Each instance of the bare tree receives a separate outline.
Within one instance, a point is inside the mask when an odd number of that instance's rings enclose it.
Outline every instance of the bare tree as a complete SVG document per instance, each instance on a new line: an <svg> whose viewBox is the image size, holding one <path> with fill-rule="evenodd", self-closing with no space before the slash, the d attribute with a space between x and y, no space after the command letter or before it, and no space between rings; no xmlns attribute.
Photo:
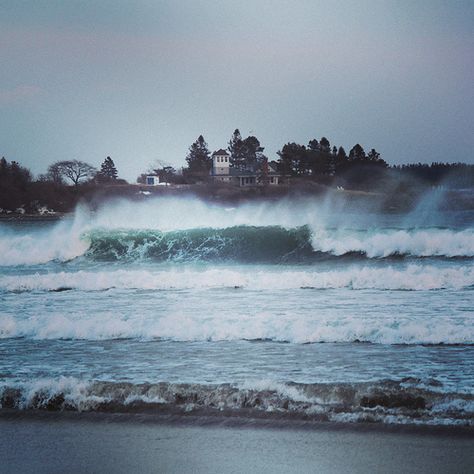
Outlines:
<svg viewBox="0 0 474 474"><path fill-rule="evenodd" d="M48 175L56 177L66 178L70 179L75 186L77 186L81 180L90 179L94 177L97 170L92 166L87 163L81 161L75 160L70 160L66 161L60 161L53 164L48 168Z"/></svg>
<svg viewBox="0 0 474 474"><path fill-rule="evenodd" d="M61 174L59 167L55 165L57 164L53 164L48 167L48 168L46 173L39 176L39 180L41 181L54 183L56 185L63 185L64 181L62 173Z"/></svg>

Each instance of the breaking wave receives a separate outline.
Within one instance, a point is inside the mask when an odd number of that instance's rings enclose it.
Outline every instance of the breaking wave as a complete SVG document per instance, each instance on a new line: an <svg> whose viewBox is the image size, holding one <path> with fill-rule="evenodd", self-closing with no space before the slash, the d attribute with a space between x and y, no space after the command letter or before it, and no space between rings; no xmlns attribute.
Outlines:
<svg viewBox="0 0 474 474"><path fill-rule="evenodd" d="M216 384L210 385L160 382L137 384L121 382L86 381L68 377L56 379L40 379L22 383L4 384L0 387L0 409L148 413L185 413L220 416L237 415L243 417L292 418L317 421L378 422L397 424L460 425L474 426L474 398L472 394L447 392L437 380L422 381L418 379L388 380L377 382L320 384L284 383L269 381L258 381L241 384Z"/></svg>
<svg viewBox="0 0 474 474"><path fill-rule="evenodd" d="M47 231L26 233L15 232L8 232L0 233L0 266L34 265L43 264L53 261L65 262L81 256L88 250L89 243L81 237L81 227L74 224L70 226L68 223L62 223L55 228Z"/></svg>
<svg viewBox="0 0 474 474"><path fill-rule="evenodd" d="M208 228L165 232L153 231L98 231L90 233L90 245L86 255L94 260L140 260L149 259L163 261L195 261L204 260L276 263L313 261L326 255L339 257L358 254L367 258L384 258L396 256L423 257L469 258L474 256L474 234L471 230L457 231L439 229L411 231L404 230L390 231L378 230L374 232L364 231L340 232L336 230L330 231L311 231L309 226L287 229L278 226L260 227L239 226L221 229Z"/></svg>
<svg viewBox="0 0 474 474"><path fill-rule="evenodd" d="M336 231L331 233L326 230L315 231L312 240L314 250L323 252L338 256L354 253L359 253L371 258L384 258L397 255L401 256L424 257L445 257L449 258L464 257L474 257L474 229L468 229L460 231L435 228L420 230L382 230L352 232Z"/></svg>
<svg viewBox="0 0 474 474"><path fill-rule="evenodd" d="M228 288L258 290L312 289L316 290L344 288L358 290L366 289L419 291L423 290L460 289L474 288L474 267L469 265L445 268L429 265L408 264L405 268L391 267L351 266L328 271L317 271L314 267L291 270L269 266L261 267L226 267L209 269L173 268L157 271L143 270L87 271L49 273L8 276L0 276L0 291L16 292L77 290L82 291L103 291L111 289L132 290L171 290Z"/></svg>
<svg viewBox="0 0 474 474"><path fill-rule="evenodd" d="M48 233L16 235L0 235L0 266L44 264L53 261L65 262L81 257L94 261L103 262L165 261L176 262L211 261L249 263L312 263L330 258L371 259L381 259L395 257L426 258L461 258L470 259L474 257L474 231L470 229L457 231L448 229L398 230L377 229L369 230L346 230L315 228L308 225L290 228L278 226L249 226L245 225L220 228L192 228L187 230L93 229L86 230L68 229L64 225Z"/></svg>
<svg viewBox="0 0 474 474"><path fill-rule="evenodd" d="M95 260L140 260L149 259L161 261L187 261L210 260L248 262L281 262L299 260L312 255L311 238L311 232L307 226L293 229L285 229L279 226L261 227L239 226L221 229L207 228L164 232L156 231L96 231L89 234L90 245L86 255Z"/></svg>

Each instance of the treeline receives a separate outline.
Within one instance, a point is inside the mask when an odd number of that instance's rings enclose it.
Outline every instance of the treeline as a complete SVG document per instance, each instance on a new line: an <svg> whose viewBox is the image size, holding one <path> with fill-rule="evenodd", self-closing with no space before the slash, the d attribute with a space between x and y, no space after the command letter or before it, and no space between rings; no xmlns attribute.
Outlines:
<svg viewBox="0 0 474 474"><path fill-rule="evenodd" d="M291 143L286 144L278 153L279 157L277 164L280 171L294 177L308 177L329 183L335 183L352 188L368 190L383 190L396 185L401 187L426 186L436 186L445 185L452 188L463 188L474 187L474 165L462 163L444 163L434 162L430 164L422 163L389 166L387 162L381 158L380 154L373 148L367 153L360 144L356 144L347 155L343 147L330 146L329 141L324 136L319 140L311 140L307 146Z"/></svg>
<svg viewBox="0 0 474 474"><path fill-rule="evenodd" d="M332 145L326 137L310 140L306 146L290 141L277 152L277 159L270 161L266 156L259 140L254 136L242 137L237 128L231 136L226 149L230 157L230 165L235 168L256 172L266 163L281 174L283 183L295 188L304 187L304 183L315 183L347 189L411 194L415 194L423 187L444 185L452 189L474 188L474 165L462 163L422 163L390 166L373 147L367 153L360 144L355 144L347 154L343 147ZM46 173L34 179L30 171L15 161L8 162L4 157L0 161L0 214L15 212L41 213L53 209L57 212L70 212L80 199L94 195L126 192L123 187L109 186L127 184L125 180L119 178L117 169L111 157L107 157L98 169L88 163L77 160L58 161L49 166ZM170 166L155 166L139 176L136 182L146 184L146 177L151 175L159 176L161 182L175 184L209 183L212 155L204 138L201 134L190 147L186 159L186 166L178 171ZM136 192L130 187L128 194Z"/></svg>
<svg viewBox="0 0 474 474"><path fill-rule="evenodd" d="M325 136L318 139L312 139L305 145L292 142L286 144L277 152L278 160L268 161L272 167L295 184L304 180L362 190L383 190L396 187L431 186L443 184L457 188L474 186L474 165L455 163L412 164L399 166L390 166L373 147L367 153L360 144L356 144L346 153L344 147L332 145ZM190 147L186 159L187 165L181 173L176 173L171 167L153 170L168 182L184 182L191 183L206 180L212 165L212 158L204 137L200 135ZM227 150L230 155L230 165L236 168L255 171L267 158L258 138L251 136L243 138L237 128L229 140Z"/></svg>
<svg viewBox="0 0 474 474"><path fill-rule="evenodd" d="M434 162L430 164L423 164L423 163L399 165L391 168L396 175L406 180L410 179L420 183L432 185L444 185L455 188L467 188L474 187L474 165L459 162L457 163L444 163Z"/></svg>
<svg viewBox="0 0 474 474"><path fill-rule="evenodd" d="M20 213L34 213L47 214L53 210L57 212L67 212L73 209L79 200L104 184L126 184L126 181L119 179L116 167L112 159L107 157L102 164L100 170L85 162L77 160L67 160L56 162L49 166L47 172L34 180L31 171L14 161L8 162L3 156L0 160L0 214L7 214L13 212Z"/></svg>
<svg viewBox="0 0 474 474"><path fill-rule="evenodd" d="M356 144L347 154L343 147L332 146L326 137L322 137L319 141L315 139L310 140L307 146L298 144L294 142L285 144L277 154L279 159L270 161L271 166L283 175L289 177L312 177L316 179L323 177L352 174L352 181L362 181L355 178L358 171L364 176L373 168L373 172L389 167L376 150L372 148L367 154L360 144ZM240 132L237 128L231 137L227 147L230 157L230 165L235 168L252 171L256 171L264 161L269 161L259 140L254 136L242 137ZM191 181L207 178L212 165L212 158L207 143L201 134L196 141L192 144L186 157L187 167L183 168L183 175ZM153 170L158 174L163 170Z"/></svg>

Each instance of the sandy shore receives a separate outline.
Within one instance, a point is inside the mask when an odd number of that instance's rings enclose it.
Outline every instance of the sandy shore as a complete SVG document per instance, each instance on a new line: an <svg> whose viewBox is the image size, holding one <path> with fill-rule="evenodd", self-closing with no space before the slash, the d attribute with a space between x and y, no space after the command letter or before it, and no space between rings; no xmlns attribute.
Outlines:
<svg viewBox="0 0 474 474"><path fill-rule="evenodd" d="M45 414L38 416L15 415L0 418L0 472L5 473L132 473L152 472L167 473L348 473L469 473L474 465L474 438L472 430L387 427L365 425L295 424L286 425L247 420L243 422L216 421L190 418L184 423L174 420L157 421L148 417L103 415L95 416Z"/></svg>

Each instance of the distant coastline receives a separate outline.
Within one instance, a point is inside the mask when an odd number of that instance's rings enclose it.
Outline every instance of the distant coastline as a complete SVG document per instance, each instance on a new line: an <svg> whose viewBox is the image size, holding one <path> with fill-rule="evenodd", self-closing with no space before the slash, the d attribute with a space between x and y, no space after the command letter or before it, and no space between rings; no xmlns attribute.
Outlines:
<svg viewBox="0 0 474 474"><path fill-rule="evenodd" d="M223 205L237 205L248 202L265 201L275 202L287 199L312 199L317 200L329 199L340 204L342 209L367 210L374 212L406 213L414 209L421 200L429 193L441 195L438 203L440 210L474 210L474 189L452 189L440 187L421 187L401 192L390 190L384 192L380 190L374 191L336 188L295 179L296 182L271 188L240 188L222 184L169 185L156 187L141 185L84 185L74 190L66 189L67 203L61 199L48 200L47 207L36 209L27 206L14 209L0 209L0 222L37 220L50 221L60 220L72 216L76 207L81 203L93 211L108 201L122 199L137 202L146 202L153 198L174 197L192 198Z"/></svg>
<svg viewBox="0 0 474 474"><path fill-rule="evenodd" d="M80 203L94 210L105 202L116 199L125 199L133 201L145 201L155 197L191 197L210 202L236 205L240 203L259 200L270 201L291 198L333 199L343 208L357 208L374 211L402 213L412 211L427 194L434 194L440 210L474 210L474 165L463 163L410 164L389 166L374 148L368 153L357 143L347 155L343 147L331 146L325 137L311 140L307 146L288 142L278 153L279 159L271 161L264 155L258 139L252 136L243 139L236 129L226 151L221 149L211 154L202 135L190 147L186 158L187 166L177 171L170 166L152 166L132 184L120 178L112 157L105 158L99 171L88 163L77 160L60 161L49 165L47 173L34 179L31 171L17 162L0 158L0 219L5 220L40 218L50 220L60 219L73 212Z"/></svg>

